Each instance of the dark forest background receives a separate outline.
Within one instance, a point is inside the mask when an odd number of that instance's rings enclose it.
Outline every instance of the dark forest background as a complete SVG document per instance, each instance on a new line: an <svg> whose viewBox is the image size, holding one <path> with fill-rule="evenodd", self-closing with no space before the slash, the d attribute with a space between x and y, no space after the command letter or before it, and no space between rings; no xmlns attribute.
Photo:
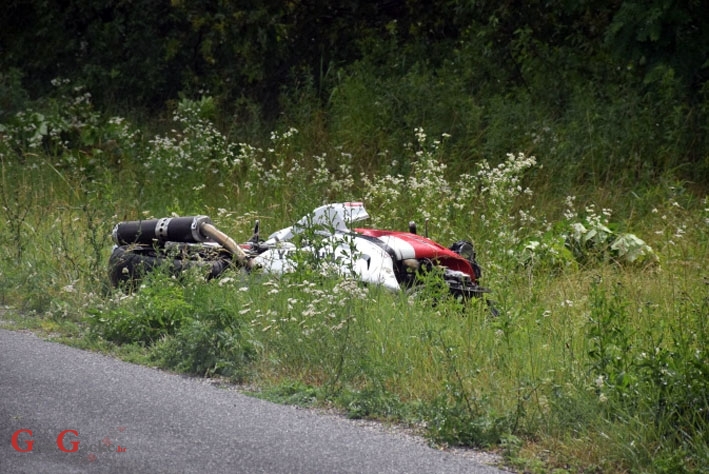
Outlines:
<svg viewBox="0 0 709 474"><path fill-rule="evenodd" d="M635 184L670 176L690 181L702 188L709 175L709 86L709 16L701 0L499 1L453 0L426 2L412 0L364 1L244 1L64 0L12 0L6 3L0 22L0 123L28 104L53 94L52 79L64 78L89 90L97 107L150 118L158 117L184 97L212 96L222 128L252 140L279 126L295 126L315 149L325 142L348 147L364 166L371 166L378 152L400 148L417 126L433 133L449 133L458 169L480 158L493 159L513 150L537 154L552 169L558 183Z"/></svg>

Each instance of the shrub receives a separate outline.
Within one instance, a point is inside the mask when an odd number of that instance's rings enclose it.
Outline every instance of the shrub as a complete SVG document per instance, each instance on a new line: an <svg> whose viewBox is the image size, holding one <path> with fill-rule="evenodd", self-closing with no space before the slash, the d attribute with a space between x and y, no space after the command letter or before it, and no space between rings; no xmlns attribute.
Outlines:
<svg viewBox="0 0 709 474"><path fill-rule="evenodd" d="M206 309L197 307L194 314L184 320L177 331L170 337L165 338L157 344L152 352L154 357L162 366L188 373L207 377L219 375L241 382L248 375L250 364L256 359L258 343L255 342L248 325L241 321L235 313L225 308Z"/></svg>
<svg viewBox="0 0 709 474"><path fill-rule="evenodd" d="M91 309L89 321L94 332L107 339L119 343L136 343L147 345L154 343L167 335L175 334L180 328L185 320L196 310L191 303L185 300L182 285L175 279L160 271L153 271L147 275L140 291L130 296L118 295L104 305Z"/></svg>

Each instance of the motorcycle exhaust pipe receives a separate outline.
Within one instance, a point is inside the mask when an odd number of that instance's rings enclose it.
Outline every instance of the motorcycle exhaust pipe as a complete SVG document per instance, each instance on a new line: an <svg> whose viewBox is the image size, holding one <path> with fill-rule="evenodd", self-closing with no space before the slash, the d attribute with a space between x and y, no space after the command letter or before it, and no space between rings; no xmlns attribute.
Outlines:
<svg viewBox="0 0 709 474"><path fill-rule="evenodd" d="M241 265L251 269L252 265L252 260L250 260L244 250L230 237L219 230L210 223L201 223L200 230L205 235L218 243L228 250L237 261Z"/></svg>
<svg viewBox="0 0 709 474"><path fill-rule="evenodd" d="M211 240L221 245L234 256L239 264L251 268L250 261L244 250L231 238L213 226L208 216L201 215L199 216L163 218L140 221L127 221L119 223L114 227L112 234L113 240L117 245L140 244L150 245L161 244L168 241L186 243L201 243Z"/></svg>
<svg viewBox="0 0 709 474"><path fill-rule="evenodd" d="M203 224L212 224L209 216L201 216L163 218L138 221L127 221L119 223L114 227L112 234L113 240L117 245L136 244L158 244L168 241L190 243L199 243L207 240L207 236L203 235L200 231Z"/></svg>

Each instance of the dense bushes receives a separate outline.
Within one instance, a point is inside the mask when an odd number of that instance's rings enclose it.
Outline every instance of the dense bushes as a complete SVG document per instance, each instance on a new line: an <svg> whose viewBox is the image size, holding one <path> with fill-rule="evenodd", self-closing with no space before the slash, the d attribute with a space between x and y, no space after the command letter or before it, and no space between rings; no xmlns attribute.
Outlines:
<svg viewBox="0 0 709 474"><path fill-rule="evenodd" d="M337 6L328 3L272 2L246 7L229 3L193 5L188 2L136 2L112 4L85 0L62 5L52 1L13 2L0 26L0 42L4 47L0 62L4 86L0 89L1 117L19 111L25 98L43 96L51 91L50 81L63 77L91 92L99 107L137 107L160 112L180 97L196 98L204 94L215 98L221 124L264 137L280 119L304 132L313 127L349 149L364 166L370 166L382 152L397 152L415 126L434 134L449 133L463 169L478 158L492 159L514 149L546 156L564 182L569 178L602 186L612 182L654 179L669 171L700 181L709 173L707 65L704 61L709 51L709 26L699 3L612 1L551 6L539 1L518 4L489 2L387 2L375 5L357 1Z"/></svg>

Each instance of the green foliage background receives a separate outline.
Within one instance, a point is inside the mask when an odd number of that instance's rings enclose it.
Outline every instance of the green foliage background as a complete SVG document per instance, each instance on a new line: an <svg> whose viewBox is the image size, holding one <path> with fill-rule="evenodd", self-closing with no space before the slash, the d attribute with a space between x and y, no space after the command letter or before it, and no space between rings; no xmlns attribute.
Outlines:
<svg viewBox="0 0 709 474"><path fill-rule="evenodd" d="M0 19L0 72L18 82L23 88L0 91L0 118L15 112L25 96L39 98L51 92L50 80L63 77L86 87L99 107L141 109L154 118L180 97L196 98L204 93L216 98L221 123L250 137L269 132L279 122L358 148L357 159L367 166L382 150L395 150L417 125L433 133L449 132L458 151L461 169L478 159L501 155L513 149L545 154L559 174L559 181L607 183L653 179L671 170L700 183L707 182L708 132L709 24L702 2L649 1L501 2L452 0L429 2L406 0L379 2L271 2L97 1L12 0Z"/></svg>

